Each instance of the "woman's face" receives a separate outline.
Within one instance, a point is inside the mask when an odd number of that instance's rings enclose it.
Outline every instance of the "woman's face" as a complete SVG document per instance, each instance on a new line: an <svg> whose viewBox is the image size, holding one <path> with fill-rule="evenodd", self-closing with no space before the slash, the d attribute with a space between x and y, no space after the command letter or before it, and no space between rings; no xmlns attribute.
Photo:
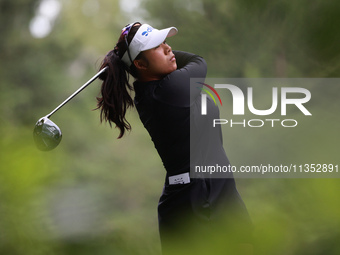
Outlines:
<svg viewBox="0 0 340 255"><path fill-rule="evenodd" d="M171 47L164 41L163 43L156 47L152 49L144 51L143 53L148 62L143 71L143 75L145 76L146 80L157 80L161 79L165 76L177 69L177 66L175 56L172 51Z"/></svg>

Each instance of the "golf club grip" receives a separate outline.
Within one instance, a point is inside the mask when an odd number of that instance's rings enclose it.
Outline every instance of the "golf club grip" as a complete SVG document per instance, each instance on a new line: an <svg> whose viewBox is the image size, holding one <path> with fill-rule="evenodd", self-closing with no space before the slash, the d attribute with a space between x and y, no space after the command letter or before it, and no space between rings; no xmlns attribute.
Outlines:
<svg viewBox="0 0 340 255"><path fill-rule="evenodd" d="M49 118L57 111L62 107L74 97L78 94L95 80L104 72L108 69L107 65L106 67L102 69L89 80L76 91L71 95L63 102L50 113L45 117Z"/></svg>

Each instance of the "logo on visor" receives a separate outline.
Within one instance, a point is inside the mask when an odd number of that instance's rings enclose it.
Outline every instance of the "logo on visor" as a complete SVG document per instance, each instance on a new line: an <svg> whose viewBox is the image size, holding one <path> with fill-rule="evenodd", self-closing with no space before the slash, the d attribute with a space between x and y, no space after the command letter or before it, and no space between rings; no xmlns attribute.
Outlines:
<svg viewBox="0 0 340 255"><path fill-rule="evenodd" d="M150 26L149 26L146 31L145 30L142 34L142 36L148 36L149 33L153 31L153 28Z"/></svg>

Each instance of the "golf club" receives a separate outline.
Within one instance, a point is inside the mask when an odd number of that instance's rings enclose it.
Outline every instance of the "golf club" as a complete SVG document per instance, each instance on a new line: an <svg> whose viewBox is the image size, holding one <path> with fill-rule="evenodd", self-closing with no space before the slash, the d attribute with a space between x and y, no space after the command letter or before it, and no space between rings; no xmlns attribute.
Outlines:
<svg viewBox="0 0 340 255"><path fill-rule="evenodd" d="M60 128L52 121L49 118L62 107L78 94L95 80L104 72L105 72L108 67L102 69L70 96L63 102L47 115L39 119L35 125L33 133L33 137L36 145L38 149L44 151L48 151L53 149L58 146L62 138L62 134Z"/></svg>

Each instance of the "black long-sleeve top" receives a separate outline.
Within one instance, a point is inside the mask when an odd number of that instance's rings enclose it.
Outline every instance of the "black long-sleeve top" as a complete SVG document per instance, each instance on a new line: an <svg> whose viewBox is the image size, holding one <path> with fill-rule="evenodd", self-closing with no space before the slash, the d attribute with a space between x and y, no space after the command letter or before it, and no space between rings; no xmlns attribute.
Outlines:
<svg viewBox="0 0 340 255"><path fill-rule="evenodd" d="M212 119L219 118L219 111L213 100L207 99L207 115L201 115L201 90L202 84L190 82L190 78L206 78L207 68L204 59L196 55L184 52L174 51L177 63L177 69L162 79L148 82L135 82L135 104L141 120L150 135L167 171L166 177L189 172L193 165L229 165L229 161L223 147L222 133L220 127L213 128ZM224 178L206 178L206 176L190 176L191 181L187 184L170 185L167 177L158 207L160 227L167 224L172 225L172 220L180 215L184 211L192 213L200 218L211 219L218 216L216 208L225 206L233 201L233 207L238 207L247 215L246 209L237 191L232 173Z"/></svg>
<svg viewBox="0 0 340 255"><path fill-rule="evenodd" d="M171 73L161 80L157 80L148 82L135 82L134 85L136 94L135 99L135 104L141 120L150 135L161 158L168 175L175 175L180 173L189 172L190 158L190 100L190 92L192 97L196 97L200 95L200 89L190 89L190 78L205 77L207 72L206 63L204 59L196 55L179 51L174 51L178 69Z"/></svg>

